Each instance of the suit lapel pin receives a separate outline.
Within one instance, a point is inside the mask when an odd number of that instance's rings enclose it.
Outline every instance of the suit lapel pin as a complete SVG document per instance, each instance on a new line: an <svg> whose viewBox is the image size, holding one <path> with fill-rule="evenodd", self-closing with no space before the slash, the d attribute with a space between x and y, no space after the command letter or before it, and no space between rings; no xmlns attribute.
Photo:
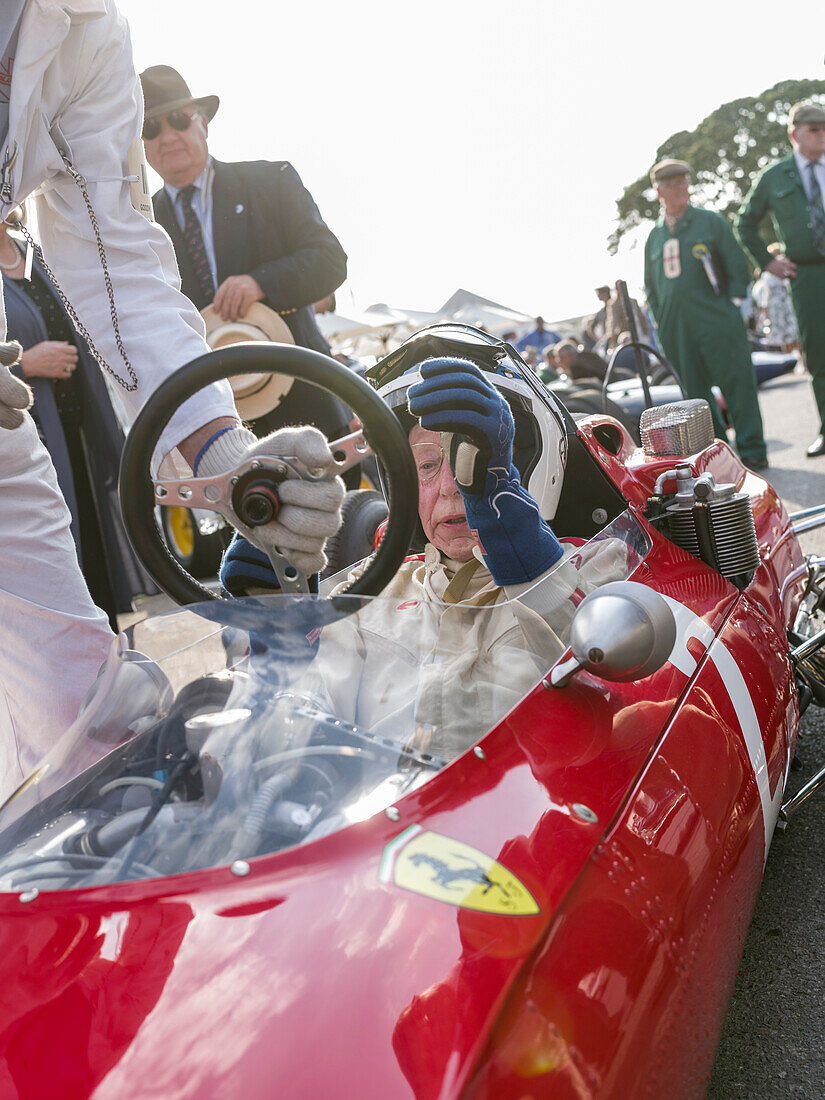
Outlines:
<svg viewBox="0 0 825 1100"><path fill-rule="evenodd" d="M242 203L238 203L235 208L235 213L238 214L242 213L244 209L244 205Z"/></svg>

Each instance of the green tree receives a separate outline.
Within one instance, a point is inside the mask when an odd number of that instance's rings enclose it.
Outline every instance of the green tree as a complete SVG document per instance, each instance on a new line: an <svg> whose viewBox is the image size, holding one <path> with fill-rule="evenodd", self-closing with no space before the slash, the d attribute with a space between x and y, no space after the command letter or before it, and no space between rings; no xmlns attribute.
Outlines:
<svg viewBox="0 0 825 1100"><path fill-rule="evenodd" d="M681 131L668 138L657 150L652 163L668 157L687 161L693 167L692 197L697 205L719 211L732 218L748 191L755 174L768 163L788 154L787 124L790 107L800 100L810 100L825 105L825 80L789 80L781 82L757 96L738 99L718 107L691 132ZM618 202L618 225L608 239L609 252L614 255L622 238L629 231L648 220L655 220L660 212L657 197L647 172L627 187Z"/></svg>

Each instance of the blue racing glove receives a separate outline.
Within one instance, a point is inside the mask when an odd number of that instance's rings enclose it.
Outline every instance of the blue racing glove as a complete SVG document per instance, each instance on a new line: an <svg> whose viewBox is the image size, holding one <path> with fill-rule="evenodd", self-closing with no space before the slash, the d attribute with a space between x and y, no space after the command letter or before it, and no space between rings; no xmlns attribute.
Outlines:
<svg viewBox="0 0 825 1100"><path fill-rule="evenodd" d="M261 592L280 592L280 585L266 553L255 546L236 531L223 556L219 571L219 579L224 589L232 596L239 597L249 595L252 590L257 594Z"/></svg>
<svg viewBox="0 0 825 1100"><path fill-rule="evenodd" d="M468 524L477 534L484 559L496 583L501 586L528 583L543 574L564 554L560 543L539 512L537 504L522 486L513 461L514 420L508 404L479 368L468 361L456 358L433 358L420 365L421 381L409 387L408 407L424 429L441 433L442 445L463 498Z"/></svg>

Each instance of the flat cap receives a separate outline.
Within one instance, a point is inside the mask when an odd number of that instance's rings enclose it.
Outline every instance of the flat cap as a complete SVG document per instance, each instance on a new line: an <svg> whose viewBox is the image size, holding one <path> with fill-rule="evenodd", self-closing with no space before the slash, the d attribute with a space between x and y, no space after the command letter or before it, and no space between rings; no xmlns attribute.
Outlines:
<svg viewBox="0 0 825 1100"><path fill-rule="evenodd" d="M793 127L800 124L806 123L810 124L812 123L821 124L825 123L825 108L817 104L806 102L801 102L792 106L789 115L789 125Z"/></svg>
<svg viewBox="0 0 825 1100"><path fill-rule="evenodd" d="M650 171L650 176L651 182L655 184L664 180L684 175L692 175L692 169L688 163L677 159L667 158L656 163Z"/></svg>

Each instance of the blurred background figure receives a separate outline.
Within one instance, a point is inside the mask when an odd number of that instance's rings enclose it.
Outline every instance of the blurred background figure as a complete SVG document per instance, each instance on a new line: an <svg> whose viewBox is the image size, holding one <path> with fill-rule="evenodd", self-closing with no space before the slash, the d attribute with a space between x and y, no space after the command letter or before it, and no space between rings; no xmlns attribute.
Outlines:
<svg viewBox="0 0 825 1100"><path fill-rule="evenodd" d="M558 373L564 375L572 380L594 379L603 380L606 372L606 361L594 351L582 347L573 339L567 338L554 347Z"/></svg>
<svg viewBox="0 0 825 1100"><path fill-rule="evenodd" d="M591 348L605 336L606 308L611 296L610 286L604 285L596 288L595 292L601 304L600 308L589 319L585 327L583 335L583 342L587 348Z"/></svg>
<svg viewBox="0 0 825 1100"><path fill-rule="evenodd" d="M790 353L796 348L798 339L798 330L792 302L788 277L779 276L768 270L763 270L759 278L754 284L752 290L753 301L756 307L756 331L769 347ZM768 245L768 252L775 257L781 256L783 252L782 246L778 241Z"/></svg>
<svg viewBox="0 0 825 1100"><path fill-rule="evenodd" d="M561 341L554 349L555 353L554 358L557 365L557 372L568 377L573 377L573 366L578 356L579 347L574 340L568 338Z"/></svg>
<svg viewBox="0 0 825 1100"><path fill-rule="evenodd" d="M556 344L562 339L561 334L546 328L542 316L537 316L535 324L535 329L520 338L515 345L516 348L529 364L535 366L542 362L545 348L550 344ZM532 352L532 361L528 357Z"/></svg>
<svg viewBox="0 0 825 1100"><path fill-rule="evenodd" d="M636 377L638 373L637 356L636 350L631 343L631 335L629 331L619 333L614 350L616 354L613 360L613 376L615 380L624 377ZM651 362L651 355L643 349L639 349L642 365L649 373Z"/></svg>
<svg viewBox="0 0 825 1100"><path fill-rule="evenodd" d="M558 346L557 344L547 345L544 350L543 361L538 367L537 372L542 381L546 383L554 380L558 378L560 371L559 362L556 350Z"/></svg>
<svg viewBox="0 0 825 1100"><path fill-rule="evenodd" d="M740 240L756 267L790 281L791 296L799 332L799 343L811 380L820 421L820 432L805 452L809 458L825 456L825 286L825 108L816 103L799 102L789 112L788 136L793 149L792 154L766 166L756 178L736 218L735 227ZM761 232L761 226L769 215L781 247L779 254L770 254Z"/></svg>
<svg viewBox="0 0 825 1100"><path fill-rule="evenodd" d="M726 427L713 392L714 385L721 389L736 436L736 448L744 463L756 471L766 470L768 461L749 342L740 307L750 282L750 267L724 215L690 204L691 166L683 161L667 157L651 168L650 179L657 192L662 212L645 243L645 287L647 300L656 321L661 348L678 373L687 397L707 400L718 439L727 440Z"/></svg>
<svg viewBox="0 0 825 1100"><path fill-rule="evenodd" d="M26 277L25 243L0 222L0 256L8 338L18 340L24 349L20 363L12 369L31 386L36 400L31 410L40 435L53 461L59 485L71 513L71 530L83 575L95 603L106 613L113 631L117 632L117 614L131 611L133 595L158 591L134 557L121 522L117 490L119 463L124 438L103 377L85 342L75 331L51 282L34 255L30 276Z"/></svg>
<svg viewBox="0 0 825 1100"><path fill-rule="evenodd" d="M611 352L618 344L622 335L629 333L630 328L629 319L623 303L617 291L613 291L605 306L604 337L605 342L604 351ZM634 298L629 298L631 309L635 319L638 339L644 343L650 343L650 326L645 313Z"/></svg>

